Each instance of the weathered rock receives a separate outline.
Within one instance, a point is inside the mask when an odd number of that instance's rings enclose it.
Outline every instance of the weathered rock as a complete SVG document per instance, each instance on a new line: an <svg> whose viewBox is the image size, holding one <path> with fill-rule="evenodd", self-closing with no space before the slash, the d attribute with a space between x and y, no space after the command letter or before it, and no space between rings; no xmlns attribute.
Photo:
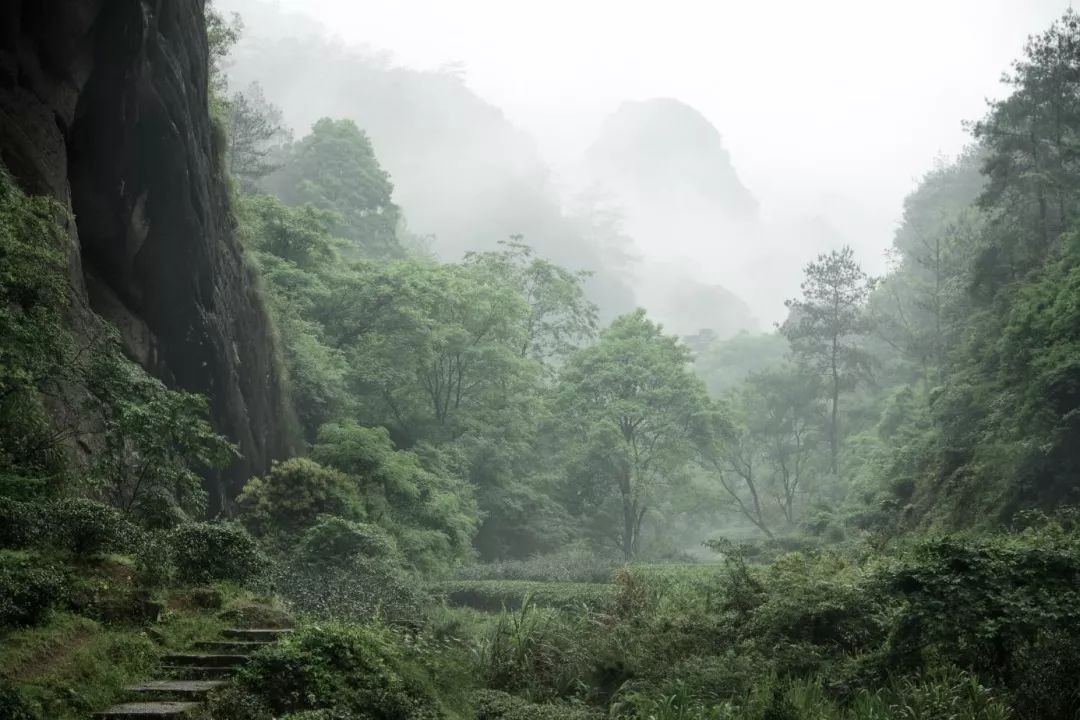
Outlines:
<svg viewBox="0 0 1080 720"><path fill-rule="evenodd" d="M50 194L73 209L71 269L74 300L73 325L77 333L91 309L120 326L129 354L170 385L209 395L215 427L239 444L244 458L210 481L213 512L250 476L265 472L271 460L291 451L289 412L267 314L233 229L221 159L223 136L213 128L208 111L208 59L202 0L7 0L0 4L0 158L27 192Z"/></svg>

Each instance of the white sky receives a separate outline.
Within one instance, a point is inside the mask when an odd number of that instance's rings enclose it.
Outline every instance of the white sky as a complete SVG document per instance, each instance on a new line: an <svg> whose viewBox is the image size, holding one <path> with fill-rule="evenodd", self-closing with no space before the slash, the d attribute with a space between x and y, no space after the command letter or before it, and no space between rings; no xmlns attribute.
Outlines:
<svg viewBox="0 0 1080 720"><path fill-rule="evenodd" d="M999 75L1020 52L1027 34L1040 32L1068 6L1068 0L847 0L748 2L692 0L382 0L280 0L282 5L314 16L344 41L390 51L400 64L424 69L463 62L470 87L503 110L512 122L534 136L544 157L556 167L578 158L604 118L624 100L666 96L678 98L700 110L720 130L743 182L762 203L764 214L822 213L856 245L868 267L882 269L881 251L889 244L903 198L938 153L956 154L966 142L961 121L982 116L985 97L1000 95Z"/></svg>

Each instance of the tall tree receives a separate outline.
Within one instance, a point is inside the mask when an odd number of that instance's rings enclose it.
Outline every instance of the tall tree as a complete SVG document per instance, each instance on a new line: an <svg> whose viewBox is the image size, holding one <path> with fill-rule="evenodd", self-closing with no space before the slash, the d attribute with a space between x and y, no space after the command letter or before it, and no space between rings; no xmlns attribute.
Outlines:
<svg viewBox="0 0 1080 720"><path fill-rule="evenodd" d="M470 253L466 254L466 264L491 273L495 281L515 287L526 302L527 310L524 319L524 331L519 351L520 357L530 357L542 362L548 362L563 357L595 335L597 320L597 307L585 296L584 283L590 273L583 271L571 271L535 254L533 249L522 242L522 236L513 236L510 241L499 242L503 249L494 252Z"/></svg>
<svg viewBox="0 0 1080 720"><path fill-rule="evenodd" d="M788 300L785 304L789 311L788 319L780 326L781 333L788 339L797 358L826 377L830 406L828 432L830 447L830 469L835 474L838 470L839 440L839 406L841 393L854 387L868 366L868 356L858 341L871 330L871 325L863 307L874 285L855 260L853 250L847 245L840 250L821 255L805 267L805 279L801 285L803 298Z"/></svg>
<svg viewBox="0 0 1080 720"><path fill-rule="evenodd" d="M392 199L393 185L388 174L380 166L369 138L352 120L323 118L315 123L310 134L288 147L281 169L267 179L267 186L285 202L291 205L311 204L336 213L340 219L332 230L341 237L351 241L350 255L367 257L399 257L404 254L397 236L401 213Z"/></svg>
<svg viewBox="0 0 1080 720"><path fill-rule="evenodd" d="M596 481L598 496L613 498L618 506L619 526L616 541L625 558L630 559L640 551L641 527L658 491L678 478L691 454L694 427L708 404L704 386L690 369L690 351L674 337L664 335L660 326L649 320L642 309L616 319L595 344L571 356L562 372L560 398L567 422L600 460L588 474Z"/></svg>
<svg viewBox="0 0 1080 720"><path fill-rule="evenodd" d="M230 121L227 154L230 172L236 177L245 192L254 192L260 180L281 166L270 158L274 147L291 140L291 132L285 127L280 109L267 100L260 85L254 83L244 91L234 93L230 99L228 108Z"/></svg>
<svg viewBox="0 0 1080 720"><path fill-rule="evenodd" d="M1030 38L1023 56L1002 79L1014 90L1006 99L991 103L987 116L973 126L973 133L986 149L984 170L989 181L979 203L994 212L996 231L982 252L976 278L989 291L1013 281L1045 260L1063 231L1076 219L1080 194L1080 16L1069 10L1043 34Z"/></svg>

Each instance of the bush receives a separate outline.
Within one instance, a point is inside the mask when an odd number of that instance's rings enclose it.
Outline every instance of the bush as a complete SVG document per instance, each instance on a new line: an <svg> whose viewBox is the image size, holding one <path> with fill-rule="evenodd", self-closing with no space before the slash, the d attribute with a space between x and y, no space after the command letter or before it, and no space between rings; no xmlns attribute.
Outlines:
<svg viewBox="0 0 1080 720"><path fill-rule="evenodd" d="M566 551L533 557L526 560L512 560L473 565L463 569L455 575L461 580L522 580L544 582L577 582L600 583L610 582L615 570L621 563L614 560L599 557L593 552L586 549L572 549Z"/></svg>
<svg viewBox="0 0 1080 720"><path fill-rule="evenodd" d="M36 564L33 558L7 557L0 556L0 627L32 626L40 623L52 607L63 599L65 585L63 575L53 568Z"/></svg>
<svg viewBox="0 0 1080 720"><path fill-rule="evenodd" d="M476 708L476 720L599 720L603 715L582 707L563 704L536 704L500 691L482 690L473 695Z"/></svg>
<svg viewBox="0 0 1080 720"><path fill-rule="evenodd" d="M13 549L21 549L29 547L36 540L42 520L40 509L37 504L0 497L0 548Z"/></svg>
<svg viewBox="0 0 1080 720"><path fill-rule="evenodd" d="M275 714L295 713L307 710L335 710L373 720L424 720L442 717L429 679L405 657L401 640L387 628L329 624L303 628L253 656L249 664L241 670L238 679L242 686L261 696Z"/></svg>
<svg viewBox="0 0 1080 720"><path fill-rule="evenodd" d="M175 574L175 570L169 533L161 531L154 531L145 534L135 551L135 559L137 576L141 584L148 587L161 587L169 583Z"/></svg>
<svg viewBox="0 0 1080 720"><path fill-rule="evenodd" d="M199 720L272 720L272 715L265 703L259 696L240 688L232 686L226 686L210 694L203 708L199 710L196 716Z"/></svg>
<svg viewBox="0 0 1080 720"><path fill-rule="evenodd" d="M0 718L7 720L35 720L31 711L16 689L10 685L2 678L0 678Z"/></svg>
<svg viewBox="0 0 1080 720"><path fill-rule="evenodd" d="M305 531L298 542L295 555L298 562L312 566L345 566L357 555L373 559L389 559L397 555L393 539L381 528L371 524L354 522L335 516L322 516L317 524Z"/></svg>
<svg viewBox="0 0 1080 720"><path fill-rule="evenodd" d="M103 553L126 550L137 534L134 526L112 507L89 499L72 497L57 500L47 504L44 509L44 534L40 539L57 548L81 557L87 557Z"/></svg>
<svg viewBox="0 0 1080 720"><path fill-rule="evenodd" d="M614 595L614 586L609 584L482 580L478 581L448 581L432 583L428 586L430 591L444 597L452 604L475 608L480 610L497 611L504 608L513 609L521 607L527 596L534 605L563 609L599 608L607 603Z"/></svg>
<svg viewBox="0 0 1080 720"><path fill-rule="evenodd" d="M326 468L313 461L303 458L295 458L288 461L274 464L268 476L250 480L237 500L241 513L241 520L251 531L259 535L267 535L273 532L296 532L314 525L321 515L331 515L351 519L360 519L361 508L358 490L354 482L337 470Z"/></svg>
<svg viewBox="0 0 1080 720"><path fill-rule="evenodd" d="M197 523L179 526L168 534L177 577L180 582L190 584L202 584L216 581L249 582L265 569L267 563L256 542L241 526L233 523Z"/></svg>
<svg viewBox="0 0 1080 720"><path fill-rule="evenodd" d="M298 564L285 568L275 582L279 591L296 611L324 619L344 620L379 617L394 623L415 624L423 604L430 599L417 588L415 581L396 566L384 560L372 559L357 555L347 564L334 567Z"/></svg>
<svg viewBox="0 0 1080 720"><path fill-rule="evenodd" d="M260 603L248 602L235 605L221 612L218 617L238 628L262 629L267 628L290 628L293 624L293 617L285 610Z"/></svg>

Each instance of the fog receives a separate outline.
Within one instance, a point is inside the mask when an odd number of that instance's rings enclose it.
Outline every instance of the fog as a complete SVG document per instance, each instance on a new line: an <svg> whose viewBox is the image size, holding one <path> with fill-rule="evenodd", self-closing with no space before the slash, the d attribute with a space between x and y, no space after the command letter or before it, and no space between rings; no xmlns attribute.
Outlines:
<svg viewBox="0 0 1080 720"><path fill-rule="evenodd" d="M517 232L556 260L599 272L593 287L607 316L643 303L672 329L686 334L707 323L724 335L743 329L767 329L784 315L783 299L796 293L803 264L818 252L849 242L868 271L882 273L905 196L939 155L957 155L969 140L961 123L981 117L987 98L1001 95L1000 75L1021 51L1025 36L1043 29L1068 5L1060 0L873 3L858 1L743 3L678 0L667 3L551 0L547 3L411 0L383 4L345 0L217 0L220 9L240 12L247 27L230 71L237 86L259 81L299 135L318 115L349 115L371 134L380 160L391 173L411 230L432 237L432 249L448 259ZM302 48L281 52L280 37L330 37L325 47L356 60L353 66L331 59L301 79ZM620 213L623 221L590 245L567 229L583 222L572 210L587 195L591 212ZM474 102L434 77L450 77L483 102ZM658 171L647 159L660 154L677 158ZM649 115L663 98L671 112ZM521 186L507 199L508 176ZM401 89L426 83L431 92ZM423 71L406 77L392 69Z"/></svg>

